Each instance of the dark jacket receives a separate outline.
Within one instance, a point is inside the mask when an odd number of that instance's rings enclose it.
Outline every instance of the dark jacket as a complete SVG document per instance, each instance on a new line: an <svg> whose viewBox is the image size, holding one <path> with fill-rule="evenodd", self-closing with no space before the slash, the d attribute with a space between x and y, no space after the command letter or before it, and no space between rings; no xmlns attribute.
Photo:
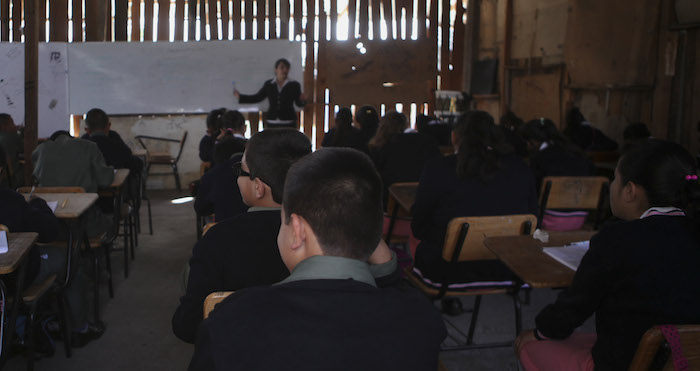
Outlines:
<svg viewBox="0 0 700 371"><path fill-rule="evenodd" d="M180 304L172 318L172 328L176 336L185 342L194 343L197 328L203 317L203 305L205 297L212 292L237 290L247 287L273 284L286 278L289 273L280 256L277 246L277 236L280 226L280 212L277 210L249 212L232 217L219 223L210 229L195 246L190 261L190 271L186 293L180 300Z"/></svg>
<svg viewBox="0 0 700 371"><path fill-rule="evenodd" d="M579 146L582 150L589 151L613 151L618 148L618 144L613 140L608 137L600 130L592 126L584 124L582 124L575 128L569 129L563 131L570 141Z"/></svg>
<svg viewBox="0 0 700 371"><path fill-rule="evenodd" d="M573 152L553 143L546 148L532 155L530 159L530 166L533 172L538 190L541 188L542 180L548 176L589 176L595 173L595 167L591 161L581 153Z"/></svg>
<svg viewBox="0 0 700 371"><path fill-rule="evenodd" d="M342 147L353 148L364 152L368 152L367 145L364 139L361 131L355 127L351 127L349 132L346 133L342 138L338 137L338 132L336 128L332 128L323 136L322 147Z"/></svg>
<svg viewBox="0 0 700 371"><path fill-rule="evenodd" d="M532 172L522 160L514 156L504 157L501 161L501 167L490 182L483 182L477 178L467 179L459 179L456 172L457 155L452 155L429 162L426 166L420 180L413 209L412 230L415 237L421 240L416 252L415 265L424 275L439 282L447 264L441 257L447 225L452 218L465 216L492 216L514 214L530 214L537 215L537 199ZM506 280L511 278L511 273L499 262L494 260L485 262L468 262L460 263L459 273L452 277L453 282L490 281Z"/></svg>
<svg viewBox="0 0 700 371"><path fill-rule="evenodd" d="M700 236L696 225L691 225L687 217L661 216L651 216L646 218L617 224L604 229L590 240L590 248L579 266L571 286L560 293L556 302L544 308L536 318L537 329L545 336L556 339L565 339L589 317L595 313L597 340L592 351L594 362L597 370L627 370L643 334L654 325L667 324L700 324Z"/></svg>
<svg viewBox="0 0 700 371"><path fill-rule="evenodd" d="M213 162L214 152L215 147L216 143L216 137L208 135L202 136L199 146L199 158L204 162Z"/></svg>
<svg viewBox="0 0 700 371"><path fill-rule="evenodd" d="M315 279L291 282L279 285L241 290L223 301L199 327L195 352L189 370L405 370L435 370L437 366L439 347L446 334L441 316L426 298L414 291L402 291L392 288L382 289L350 279Z"/></svg>
<svg viewBox="0 0 700 371"><path fill-rule="evenodd" d="M420 177L426 163L433 159L441 157L440 151L434 139L423 134L412 132L414 133L404 133L396 135L392 138L381 148L370 148L370 155L382 179L384 190L384 202L385 206L388 196L388 189L390 185L400 182L417 182Z"/></svg>
<svg viewBox="0 0 700 371"><path fill-rule="evenodd" d="M272 79L265 82L261 89L256 94L250 95L240 94L239 103L243 104L250 103L257 103L267 98L269 103L269 108L264 114L264 120L281 120L296 121L297 117L294 107L294 104L301 107L306 103L301 100L301 87L299 83L295 81L289 80L279 92L276 79Z"/></svg>
<svg viewBox="0 0 700 371"><path fill-rule="evenodd" d="M238 187L237 180L233 172L233 164L240 161L242 155L238 155L222 163L216 165L202 176L201 182L194 205L195 210L198 215L209 215L215 213L216 221L220 222L233 216L238 215L247 211L248 207L243 201Z"/></svg>

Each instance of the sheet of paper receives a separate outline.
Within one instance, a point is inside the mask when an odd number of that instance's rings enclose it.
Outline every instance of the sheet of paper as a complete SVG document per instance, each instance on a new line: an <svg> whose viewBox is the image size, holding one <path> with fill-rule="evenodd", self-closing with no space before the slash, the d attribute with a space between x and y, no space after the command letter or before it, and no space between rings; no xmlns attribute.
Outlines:
<svg viewBox="0 0 700 371"><path fill-rule="evenodd" d="M564 246L542 248L545 253L564 265L575 271L578 267L583 257L589 249L589 241L583 241L577 242Z"/></svg>
<svg viewBox="0 0 700 371"><path fill-rule="evenodd" d="M0 254L7 253L9 249L9 246L6 232L4 231L0 231Z"/></svg>
<svg viewBox="0 0 700 371"><path fill-rule="evenodd" d="M58 204L58 201L50 201L46 203L52 211L53 212L55 212L56 209Z"/></svg>

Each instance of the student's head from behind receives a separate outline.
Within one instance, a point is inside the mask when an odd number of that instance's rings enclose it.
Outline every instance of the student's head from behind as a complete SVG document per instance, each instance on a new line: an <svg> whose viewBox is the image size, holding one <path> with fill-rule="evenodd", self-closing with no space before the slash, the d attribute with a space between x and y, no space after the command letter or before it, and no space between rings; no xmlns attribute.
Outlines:
<svg viewBox="0 0 700 371"><path fill-rule="evenodd" d="M382 205L381 180L368 156L354 149L342 148L324 148L300 160L291 167L285 185L283 208L281 214L281 226L278 236L278 244L283 261L291 271L301 261L313 255L320 255L342 257L366 261L376 248L380 240L382 231Z"/></svg>
<svg viewBox="0 0 700 371"><path fill-rule="evenodd" d="M207 130L207 134L215 136L219 135L220 129L222 128L222 124L221 119L224 114L227 110L224 108L218 108L220 109L215 109L210 112L207 116L206 120Z"/></svg>
<svg viewBox="0 0 700 371"><path fill-rule="evenodd" d="M10 114L4 113L0 113L0 132L9 132L7 133L13 132L17 133L17 128Z"/></svg>
<svg viewBox="0 0 700 371"><path fill-rule="evenodd" d="M105 133L109 132L111 125L108 117L106 113L102 109L94 108L87 112L85 119L86 125L86 130L88 134L101 133Z"/></svg>
<svg viewBox="0 0 700 371"><path fill-rule="evenodd" d="M307 136L294 129L281 129L268 129L253 136L249 141L240 165L242 171L237 180L243 201L249 206L275 206L282 203L285 181L290 166L301 158L311 153L311 143ZM243 172L250 174L246 176Z"/></svg>
<svg viewBox="0 0 700 371"><path fill-rule="evenodd" d="M245 142L241 140L231 137L226 137L217 143L214 150L214 156L213 154L214 163L217 164L223 163L230 159L234 154L241 153L245 152Z"/></svg>
<svg viewBox="0 0 700 371"><path fill-rule="evenodd" d="M500 124L510 131L517 131L524 125L524 121L520 118L512 111L507 111L500 119Z"/></svg>
<svg viewBox="0 0 700 371"><path fill-rule="evenodd" d="M278 59L275 63L275 74L276 78L280 81L283 81L287 79L291 66L290 62L286 59L284 58L280 58L282 59Z"/></svg>
<svg viewBox="0 0 700 371"><path fill-rule="evenodd" d="M610 189L611 208L614 215L625 220L638 219L644 211L651 207L675 207L683 209L696 217L700 216L696 213L700 205L700 183L698 179L698 170L695 160L691 154L681 146L676 143L654 139L650 139L634 147L622 156L615 171L615 178L612 183Z"/></svg>
<svg viewBox="0 0 700 371"><path fill-rule="evenodd" d="M500 158L513 153L513 149L505 140L503 132L495 124L491 115L483 111L470 111L459 117L453 129L452 140L457 152L457 166L456 173L461 179L477 178L484 182L489 181L500 167Z"/></svg>
<svg viewBox="0 0 700 371"><path fill-rule="evenodd" d="M235 110L226 110L220 117L220 126L223 131L224 129L224 136L233 136L233 134L243 135L246 130L245 118L239 111Z"/></svg>
<svg viewBox="0 0 700 371"><path fill-rule="evenodd" d="M376 131L379 123L379 116L376 109L373 106L367 105L361 107L356 111L355 116L355 120L358 124L361 130L366 131Z"/></svg>
<svg viewBox="0 0 700 371"><path fill-rule="evenodd" d="M336 114L335 119L335 127L339 129L349 129L352 125L352 113L350 109L346 107L342 107Z"/></svg>
<svg viewBox="0 0 700 371"><path fill-rule="evenodd" d="M539 118L537 119L531 120L521 126L518 132L525 142L527 143L529 152L533 153L539 150L540 146L544 143L551 144L554 142L560 142L562 139L553 121L546 118Z"/></svg>
<svg viewBox="0 0 700 371"><path fill-rule="evenodd" d="M60 130L55 132L48 138L52 141L56 141L59 138L63 136L72 137L70 133L68 131L62 130Z"/></svg>
<svg viewBox="0 0 700 371"><path fill-rule="evenodd" d="M381 149L396 135L403 133L404 130L408 128L408 122L406 116L401 113L395 111L391 111L381 118L377 132L370 142L369 144L370 148L377 149Z"/></svg>

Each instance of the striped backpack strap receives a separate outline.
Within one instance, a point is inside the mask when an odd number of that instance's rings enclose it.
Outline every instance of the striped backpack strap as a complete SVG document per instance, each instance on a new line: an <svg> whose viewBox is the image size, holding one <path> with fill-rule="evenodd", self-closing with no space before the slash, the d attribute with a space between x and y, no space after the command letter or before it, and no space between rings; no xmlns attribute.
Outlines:
<svg viewBox="0 0 700 371"><path fill-rule="evenodd" d="M674 368L677 371L685 371L689 370L689 365L687 359L683 355L682 348L678 331L677 327L672 325L662 325L658 326L661 330L671 349L671 352Z"/></svg>

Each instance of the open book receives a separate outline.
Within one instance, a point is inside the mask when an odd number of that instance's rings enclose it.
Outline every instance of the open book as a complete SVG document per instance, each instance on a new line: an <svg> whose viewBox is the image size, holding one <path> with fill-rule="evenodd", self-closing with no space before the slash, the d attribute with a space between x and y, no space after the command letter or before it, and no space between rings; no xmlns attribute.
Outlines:
<svg viewBox="0 0 700 371"><path fill-rule="evenodd" d="M562 264L575 271L578 267L583 257L589 248L589 241L582 241L569 244L569 245L558 247L549 247L543 248L544 252Z"/></svg>

